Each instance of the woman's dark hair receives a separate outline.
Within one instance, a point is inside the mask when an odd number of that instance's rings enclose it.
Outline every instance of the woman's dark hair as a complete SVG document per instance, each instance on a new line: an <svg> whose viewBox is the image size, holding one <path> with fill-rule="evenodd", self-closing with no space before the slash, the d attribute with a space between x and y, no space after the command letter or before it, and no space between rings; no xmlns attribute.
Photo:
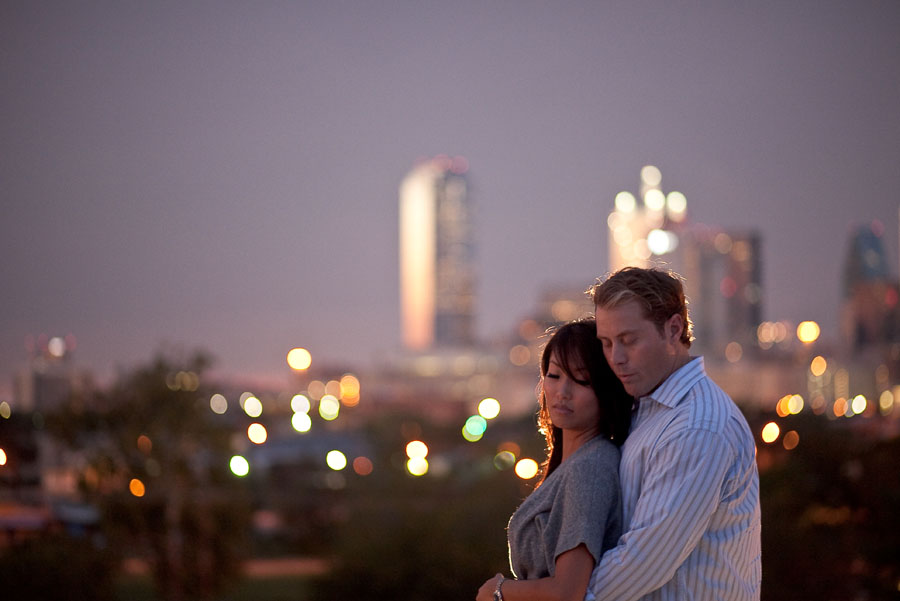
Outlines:
<svg viewBox="0 0 900 601"><path fill-rule="evenodd" d="M596 338L596 327L594 319L582 319L562 325L554 331L543 349L540 365L542 382L548 371L551 357L555 355L555 360L568 377L581 380L586 372L599 404L598 423L598 433L618 445L623 443L629 430L633 397L626 392L606 361L600 341ZM539 430L546 438L547 456L542 466L542 475L539 486L562 461L562 430L552 425L546 400L541 385L538 419Z"/></svg>

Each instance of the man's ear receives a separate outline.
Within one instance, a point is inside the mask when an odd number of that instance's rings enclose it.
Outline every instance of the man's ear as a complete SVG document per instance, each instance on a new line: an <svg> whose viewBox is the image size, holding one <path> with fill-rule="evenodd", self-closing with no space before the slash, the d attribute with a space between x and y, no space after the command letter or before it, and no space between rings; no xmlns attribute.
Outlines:
<svg viewBox="0 0 900 601"><path fill-rule="evenodd" d="M685 325L683 318L681 314L675 313L666 322L664 330L670 342L676 342L680 341Z"/></svg>

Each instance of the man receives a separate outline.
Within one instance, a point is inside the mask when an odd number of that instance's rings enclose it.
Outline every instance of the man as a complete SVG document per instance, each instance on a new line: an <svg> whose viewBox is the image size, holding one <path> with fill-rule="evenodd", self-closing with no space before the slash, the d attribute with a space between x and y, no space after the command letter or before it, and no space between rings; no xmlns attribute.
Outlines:
<svg viewBox="0 0 900 601"><path fill-rule="evenodd" d="M690 357L691 327L681 281L665 271L630 267L620 270L590 290L595 304L597 333L610 366L636 401L631 432L622 449L620 469L623 503L624 532L616 547L605 553L593 572L586 599L624 601L637 600L759 600L761 580L759 482L755 459L755 444L748 425L733 401L705 375L702 357Z"/></svg>

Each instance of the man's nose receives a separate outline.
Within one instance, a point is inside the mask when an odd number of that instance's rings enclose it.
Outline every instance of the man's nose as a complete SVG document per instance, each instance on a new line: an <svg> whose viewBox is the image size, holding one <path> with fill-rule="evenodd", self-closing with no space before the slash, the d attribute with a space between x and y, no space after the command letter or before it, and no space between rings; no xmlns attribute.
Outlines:
<svg viewBox="0 0 900 601"><path fill-rule="evenodd" d="M611 363L616 364L621 364L625 362L626 358L624 350L621 345L615 344L611 347L610 357Z"/></svg>

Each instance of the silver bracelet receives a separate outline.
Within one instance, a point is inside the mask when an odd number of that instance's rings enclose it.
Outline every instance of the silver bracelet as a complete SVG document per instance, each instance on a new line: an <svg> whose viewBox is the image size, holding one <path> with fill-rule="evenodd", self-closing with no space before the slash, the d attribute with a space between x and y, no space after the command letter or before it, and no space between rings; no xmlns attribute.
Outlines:
<svg viewBox="0 0 900 601"><path fill-rule="evenodd" d="M493 601L504 601L501 589L502 584L506 579L501 575L497 583L495 590L493 594Z"/></svg>

